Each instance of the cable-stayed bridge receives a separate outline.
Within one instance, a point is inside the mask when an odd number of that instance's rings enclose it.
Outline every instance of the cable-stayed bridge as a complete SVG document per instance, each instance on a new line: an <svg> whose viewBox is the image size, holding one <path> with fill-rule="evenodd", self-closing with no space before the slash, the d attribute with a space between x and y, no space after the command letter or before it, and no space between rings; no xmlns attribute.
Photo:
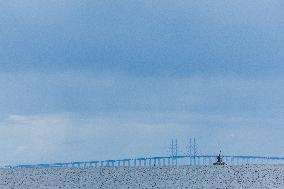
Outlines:
<svg viewBox="0 0 284 189"><path fill-rule="evenodd" d="M38 168L59 167L101 167L122 166L135 167L140 166L138 167L145 166L151 167L160 166L167 166L190 165L212 165L216 160L216 156L210 155L203 155L189 156L186 155L182 156L175 156L147 157L143 157L127 159L112 160L94 161L82 161L62 163L41 164L23 165L17 165L11 167L20 168ZM277 157L255 156L234 156L227 155L222 156L224 161L229 165L235 165L256 164L284 164L284 157Z"/></svg>

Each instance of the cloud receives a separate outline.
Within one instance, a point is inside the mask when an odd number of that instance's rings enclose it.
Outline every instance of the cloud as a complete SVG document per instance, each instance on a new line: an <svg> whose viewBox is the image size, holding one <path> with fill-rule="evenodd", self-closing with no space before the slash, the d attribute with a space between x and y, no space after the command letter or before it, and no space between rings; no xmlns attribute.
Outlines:
<svg viewBox="0 0 284 189"><path fill-rule="evenodd" d="M60 115L48 115L44 116L40 115L11 115L0 122L1 138L4 140L1 142L3 157L2 164L7 163L43 162L47 161L54 160L52 154L56 154L61 153L62 147L61 145L65 140L68 133L68 124L67 119Z"/></svg>
<svg viewBox="0 0 284 189"><path fill-rule="evenodd" d="M35 70L48 71L59 70L63 71L71 69L86 69L100 72L105 71L111 71L142 76L148 76L163 75L167 76L178 75L206 74L235 73L246 75L283 74L283 23L282 1L257 1L217 2L173 1L154 2L150 1L135 3L131 1L120 2L112 1L99 2L95 1L25 1L15 1L3 1L0 6L1 24L1 44L0 54L4 63L1 67L3 71Z"/></svg>
<svg viewBox="0 0 284 189"><path fill-rule="evenodd" d="M279 77L264 77L252 78L233 75L178 77L136 77L111 73L96 73L85 71L47 73L10 73L0 75L0 88L2 92L0 96L1 108L0 129L2 160L1 164L13 163L51 162L64 161L111 159L140 156L161 155L167 155L168 144L171 138L178 138L180 142L180 153L184 153L185 145L189 138L194 136L198 138L201 153L214 153L221 148L224 153L233 154L281 155L284 143L281 143L284 108L282 101L283 91L283 79Z"/></svg>
<svg viewBox="0 0 284 189"><path fill-rule="evenodd" d="M63 161L71 160L120 158L139 155L163 154L166 150L168 141L174 136L185 142L191 135L199 138L201 151L205 153L218 151L221 146L224 152L242 154L252 153L261 154L282 154L283 145L281 138L284 111L283 96L283 28L281 24L283 18L282 3L278 1L197 2L175 1L152 2L86 1L18 1L0 2L1 31L0 40L0 54L2 62L0 76L0 134L2 140L3 163Z"/></svg>
<svg viewBox="0 0 284 189"><path fill-rule="evenodd" d="M196 113L217 114L229 114L243 116L246 114L253 116L264 116L281 117L283 110L283 106L281 98L283 94L283 81L282 77L260 77L254 78L235 75L204 76L200 75L185 77L137 77L125 75L120 75L116 73L100 73L84 71L69 71L58 73L19 73L1 74L0 79L0 91L1 89L0 99L1 103L0 110L3 114L27 114L56 113L75 112L89 114L99 114L105 112L114 112L141 111L160 112L191 111Z"/></svg>
<svg viewBox="0 0 284 189"><path fill-rule="evenodd" d="M116 159L129 157L169 155L168 149L171 138L179 138L179 154L186 154L186 146L190 137L196 137L198 141L199 153L204 154L213 154L221 148L226 154L267 155L282 155L281 150L284 144L279 142L284 131L281 125L284 120L261 119L257 119L249 117L244 118L223 116L205 115L199 115L187 113L155 113L150 116L148 112L133 113L123 113L87 116L75 114L45 115L12 115L0 122L0 129L2 161L2 165L11 164L58 162L86 160Z"/></svg>

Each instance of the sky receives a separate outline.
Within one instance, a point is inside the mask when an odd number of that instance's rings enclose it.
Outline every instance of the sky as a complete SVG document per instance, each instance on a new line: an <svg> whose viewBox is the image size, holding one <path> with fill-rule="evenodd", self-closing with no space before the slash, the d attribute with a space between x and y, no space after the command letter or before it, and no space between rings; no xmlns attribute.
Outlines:
<svg viewBox="0 0 284 189"><path fill-rule="evenodd" d="M186 154L186 146L190 138L197 137L199 154L216 154L221 149L225 155L253 155L284 156L284 143L282 135L284 131L284 63L284 2L279 0L195 1L191 0L135 1L128 0L118 1L34 0L8 1L0 0L0 165L114 159L134 157L169 155L169 146L172 138L178 138L180 155Z"/></svg>

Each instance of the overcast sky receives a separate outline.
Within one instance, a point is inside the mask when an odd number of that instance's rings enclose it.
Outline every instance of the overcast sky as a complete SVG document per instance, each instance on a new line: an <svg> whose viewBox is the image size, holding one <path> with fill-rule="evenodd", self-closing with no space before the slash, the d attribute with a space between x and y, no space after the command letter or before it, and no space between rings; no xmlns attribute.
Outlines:
<svg viewBox="0 0 284 189"><path fill-rule="evenodd" d="M27 163L113 159L157 155L168 155L171 138L179 138L179 153L184 155L187 141L191 137L197 137L201 154L215 154L221 149L226 155L257 155L284 156L284 11L284 4L282 0L222 1L183 1L179 0L137 1L49 0L12 0L6 1L0 0L0 165Z"/></svg>

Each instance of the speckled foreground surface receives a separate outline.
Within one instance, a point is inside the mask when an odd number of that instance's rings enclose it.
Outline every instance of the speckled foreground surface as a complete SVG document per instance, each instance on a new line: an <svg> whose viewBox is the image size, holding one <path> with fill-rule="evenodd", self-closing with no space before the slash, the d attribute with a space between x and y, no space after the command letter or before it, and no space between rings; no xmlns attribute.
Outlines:
<svg viewBox="0 0 284 189"><path fill-rule="evenodd" d="M169 167L119 167L91 168L60 168L38 169L0 169L0 188L59 188L134 188L211 188L270 188L284 188L284 166L280 165L251 165L249 166L191 166Z"/></svg>

